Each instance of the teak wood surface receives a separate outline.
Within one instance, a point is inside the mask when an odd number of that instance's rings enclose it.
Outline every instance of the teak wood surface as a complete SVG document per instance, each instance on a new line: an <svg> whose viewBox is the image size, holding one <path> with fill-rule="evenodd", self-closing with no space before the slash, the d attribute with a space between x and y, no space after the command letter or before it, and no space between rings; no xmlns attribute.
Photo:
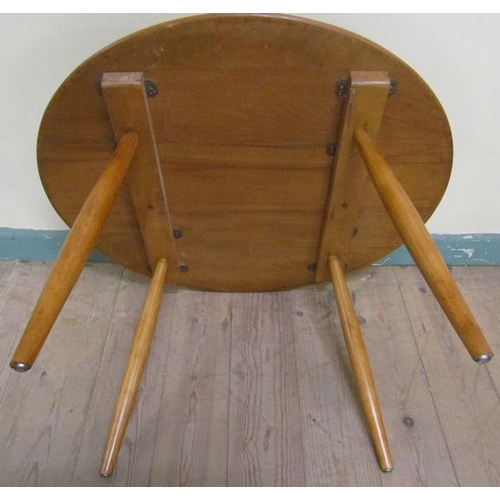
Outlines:
<svg viewBox="0 0 500 500"><path fill-rule="evenodd" d="M62 84L46 111L39 134L38 159L43 185L56 211L71 226L115 146L115 125L108 114L109 94L96 90L106 73L139 73L156 84L158 95L147 100L151 130L155 138L159 172L139 178L152 199L136 196L133 165L127 184L123 186L96 246L111 259L135 271L149 274L152 249L147 247L140 225L153 219L146 212L165 207L164 233L156 234L170 264L167 280L179 285L214 291L270 291L329 280L327 265L316 262L330 202L329 188L336 159L327 152L338 139L345 97L336 94L336 83L354 71L384 72L398 83L397 93L388 98L377 141L423 220L428 219L441 199L450 176L452 149L450 128L439 102L424 81L408 66L386 50L361 37L332 26L288 16L264 15L210 15L189 17L149 28L115 43L86 61ZM348 266L351 270L372 263L402 243L373 186L354 183L342 192L341 210L357 209L354 230L330 234L337 248L349 248ZM138 198L148 205L134 206ZM170 231L178 236L172 244ZM353 180L360 172L353 167Z"/></svg>
<svg viewBox="0 0 500 500"><path fill-rule="evenodd" d="M159 161L153 127L145 90L143 74L139 73L105 73L100 81L104 100L106 105L116 138L120 137L129 130L136 130L140 137L139 146L127 176L127 184L148 258L148 269L154 269L158 260L171 253L170 247L175 244L169 223L165 201L162 192L162 184L159 169Z"/></svg>
<svg viewBox="0 0 500 500"><path fill-rule="evenodd" d="M348 270L353 249L358 245L359 221L364 205L364 198L360 196L347 196L351 193L364 193L370 181L361 157L353 147L354 133L357 128L368 130L375 138L381 125L389 96L390 82L389 74L382 72L350 72L350 84L346 97L330 183L321 239L317 259L317 274L322 277L329 264L329 258L334 255L340 259Z"/></svg>

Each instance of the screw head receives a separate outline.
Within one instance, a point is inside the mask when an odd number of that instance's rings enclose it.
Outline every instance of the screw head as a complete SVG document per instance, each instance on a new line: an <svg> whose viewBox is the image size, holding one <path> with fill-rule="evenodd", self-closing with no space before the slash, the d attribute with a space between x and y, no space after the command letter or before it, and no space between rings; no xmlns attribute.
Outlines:
<svg viewBox="0 0 500 500"><path fill-rule="evenodd" d="M335 92L337 96L341 96L343 97L347 96L349 90L349 86L350 82L349 83L349 78L343 77L345 78L342 78L336 82L336 87Z"/></svg>
<svg viewBox="0 0 500 500"><path fill-rule="evenodd" d="M94 89L96 93L100 96L104 95L103 94L103 91L101 81L99 80L94 83Z"/></svg>
<svg viewBox="0 0 500 500"><path fill-rule="evenodd" d="M183 264L179 266L179 269L181 273L187 273L189 269L187 265Z"/></svg>
<svg viewBox="0 0 500 500"><path fill-rule="evenodd" d="M150 80L145 80L144 82L145 90L147 98L155 98L158 93L158 89L156 83Z"/></svg>
<svg viewBox="0 0 500 500"><path fill-rule="evenodd" d="M327 155L332 156L333 156L336 154L337 148L337 144L335 143L332 143L328 144L326 149Z"/></svg>
<svg viewBox="0 0 500 500"><path fill-rule="evenodd" d="M391 79L390 81L389 92L389 96L391 96L395 94L397 90L398 84L397 80L395 79Z"/></svg>

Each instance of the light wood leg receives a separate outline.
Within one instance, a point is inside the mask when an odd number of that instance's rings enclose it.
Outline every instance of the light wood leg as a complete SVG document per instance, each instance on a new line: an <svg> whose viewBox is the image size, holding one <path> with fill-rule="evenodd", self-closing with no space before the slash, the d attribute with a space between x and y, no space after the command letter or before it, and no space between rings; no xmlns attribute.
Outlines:
<svg viewBox="0 0 500 500"><path fill-rule="evenodd" d="M139 135L134 131L130 131L124 134L110 160L84 204L70 231L57 259L53 266L43 290L10 364L14 370L22 372L30 369L37 356L83 268L91 252L100 233L135 153L139 142Z"/></svg>
<svg viewBox="0 0 500 500"><path fill-rule="evenodd" d="M160 259L155 268L149 289L136 330L118 399L102 462L100 474L104 477L109 477L113 472L122 441L135 401L136 395L149 352L155 328L167 271L167 259Z"/></svg>
<svg viewBox="0 0 500 500"><path fill-rule="evenodd" d="M492 351L461 293L418 212L385 159L379 151L372 137L365 130L355 130L354 137L372 180L394 224L415 262L445 313L468 351L474 360L480 363L488 362L492 357Z"/></svg>
<svg viewBox="0 0 500 500"><path fill-rule="evenodd" d="M354 308L341 263L337 257L333 256L329 258L330 269L337 306L347 348L356 383L375 448L380 468L385 472L390 472L393 468L392 459L377 394L368 356Z"/></svg>
<svg viewBox="0 0 500 500"><path fill-rule="evenodd" d="M390 472L393 468L392 459L375 385L368 357L354 308L341 263L336 256L331 256L329 260L330 271L342 327L350 361L359 393L363 409L366 416L380 467L385 472Z"/></svg>

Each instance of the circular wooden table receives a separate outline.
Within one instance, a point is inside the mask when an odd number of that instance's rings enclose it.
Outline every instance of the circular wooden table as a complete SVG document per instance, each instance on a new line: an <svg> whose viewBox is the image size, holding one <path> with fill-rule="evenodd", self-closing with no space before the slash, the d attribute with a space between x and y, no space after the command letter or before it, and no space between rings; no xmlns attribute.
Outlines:
<svg viewBox="0 0 500 500"><path fill-rule="evenodd" d="M28 371L48 335L94 244L114 261L153 278L136 331L101 468L104 477L112 473L150 347L165 281L205 290L237 292L274 291L331 279L354 376L382 471L392 471L392 460L369 362L344 272L366 265L384 256L404 241L430 287L473 359L481 363L491 360L491 350L424 224L441 200L449 179L452 159L451 133L445 114L431 90L411 68L383 48L356 35L328 25L287 16L249 15L206 15L173 21L136 33L99 52L74 71L55 94L43 118L38 143L38 162L43 185L54 207L72 229L50 274L10 366L19 371Z"/></svg>
<svg viewBox="0 0 500 500"><path fill-rule="evenodd" d="M397 84L397 89L387 102L377 141L423 219L428 220L444 194L451 172L452 144L448 121L434 93L411 68L382 47L357 35L329 25L288 16L249 15L195 16L164 23L131 35L94 55L69 76L54 96L43 118L38 143L38 164L43 185L56 211L70 227L115 147L115 136L104 98L98 89L104 72L142 72L145 79L155 83L157 94L148 101L163 184L157 174L151 176L147 204L152 212L161 210L167 224L155 223L157 239L163 239L170 264L168 280L184 286L217 291L261 291L278 290L330 279L328 269L317 261L327 215L332 173L335 164L334 145L338 139L345 97L338 92L351 71L385 71ZM402 242L371 183L358 178L365 169L352 167L352 182L343 186L338 212L346 211L347 222L327 237L335 240L342 259L351 270L372 263L399 246ZM141 273L149 273L151 264L128 188L123 186L98 242L98 248L112 260Z"/></svg>

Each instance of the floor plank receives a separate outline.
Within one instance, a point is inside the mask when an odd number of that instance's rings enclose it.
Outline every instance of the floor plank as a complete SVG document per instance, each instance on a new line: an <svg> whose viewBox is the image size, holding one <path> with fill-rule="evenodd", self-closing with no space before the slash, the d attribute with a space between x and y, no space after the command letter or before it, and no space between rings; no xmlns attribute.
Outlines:
<svg viewBox="0 0 500 500"><path fill-rule="evenodd" d="M0 262L0 310L2 310L6 299L8 297L13 279L12 274L16 266L16 262L12 261Z"/></svg>
<svg viewBox="0 0 500 500"><path fill-rule="evenodd" d="M230 344L231 336L231 294L205 293L180 289L176 291L172 322L168 332L161 332L170 338L168 355L164 365L162 394L160 401L161 410L157 426L150 482L150 486L226 486L227 466Z"/></svg>
<svg viewBox="0 0 500 500"><path fill-rule="evenodd" d="M458 486L451 459L430 391L425 371L412 333L410 321L392 268L380 268L372 267L350 276L349 283L354 296L366 344L370 357L395 465L393 473L381 475L384 486Z"/></svg>
<svg viewBox="0 0 500 500"><path fill-rule="evenodd" d="M500 394L500 316L499 312L500 296L500 266L482 266L480 267L461 267L452 268L452 272L466 299L477 319L496 357L489 363L486 366L498 394Z"/></svg>
<svg viewBox="0 0 500 500"><path fill-rule="evenodd" d="M45 279L48 270L45 264L24 264L13 262L0 262L0 269L2 269L2 285L0 307L0 361L0 439L0 464L7 459L7 441L10 433L25 391L32 383L32 373L19 374L10 369L9 363L29 318ZM3 474L4 468L0 466L0 486L4 480L13 480L8 476Z"/></svg>
<svg viewBox="0 0 500 500"><path fill-rule="evenodd" d="M168 337L167 333L174 295L165 290L158 317L156 332L152 344L150 354L140 386L135 407L126 431L114 474L108 479L101 478L98 474L104 448L115 405L127 361L132 340L149 284L148 278L125 270L117 295L113 315L103 350L84 426L83 435L71 481L72 485L87 486L95 485L104 486L146 486L149 482L155 439L155 432L160 406L163 373L168 345Z"/></svg>
<svg viewBox="0 0 500 500"><path fill-rule="evenodd" d="M500 370L497 358L484 367L472 362L415 267L368 268L348 277L374 374L395 462L395 470L389 474L380 473L355 388L330 284L324 284L280 293L258 294L213 294L166 287L151 352L114 477L103 480L97 472L135 326L148 285L148 279L109 264L87 266L31 372L15 374L7 365L51 266L43 263L0 262L0 462L0 486L219 486L270 485L325 486L500 486ZM500 356L499 314L500 292L500 267L456 267L451 270L495 351Z"/></svg>
<svg viewBox="0 0 500 500"><path fill-rule="evenodd" d="M263 293L259 294L234 294L231 351L231 385L228 466L228 486L301 486L305 483L295 359L292 329L290 295L285 293Z"/></svg>
<svg viewBox="0 0 500 500"><path fill-rule="evenodd" d="M404 298L421 358L426 372L429 385L443 430L456 475L461 486L500 486L500 433L498 423L500 419L500 399L486 365L481 366L472 361L434 298L429 291L418 270L412 267L395 269L401 292ZM481 316L477 320L481 324Z"/></svg>
<svg viewBox="0 0 500 500"><path fill-rule="evenodd" d="M1 344L0 357L0 402L4 392L13 373L9 367L9 363L31 313L47 274L47 266L43 264L24 264L13 262L0 262L0 315L1 319L0 326L0 340ZM24 380L18 376L18 380ZM27 377L23 377L25 382Z"/></svg>
<svg viewBox="0 0 500 500"><path fill-rule="evenodd" d="M12 373L9 385L2 400L1 424L2 436L2 463L0 484L40 486L57 486L65 483L73 468L75 453L80 443L80 438L89 400L114 303L120 271L116 266L90 266L86 268L61 313L33 368L26 374ZM26 302L33 303L32 296ZM30 266L30 274L35 270ZM94 293L97 287L99 294Z"/></svg>
<svg viewBox="0 0 500 500"><path fill-rule="evenodd" d="M371 442L359 406L338 316L335 308L333 292L330 285L319 285L292 291L293 310L292 314L300 400L304 454L306 466L306 486L347 486L354 484L361 486L381 486L381 476L378 470Z"/></svg>

